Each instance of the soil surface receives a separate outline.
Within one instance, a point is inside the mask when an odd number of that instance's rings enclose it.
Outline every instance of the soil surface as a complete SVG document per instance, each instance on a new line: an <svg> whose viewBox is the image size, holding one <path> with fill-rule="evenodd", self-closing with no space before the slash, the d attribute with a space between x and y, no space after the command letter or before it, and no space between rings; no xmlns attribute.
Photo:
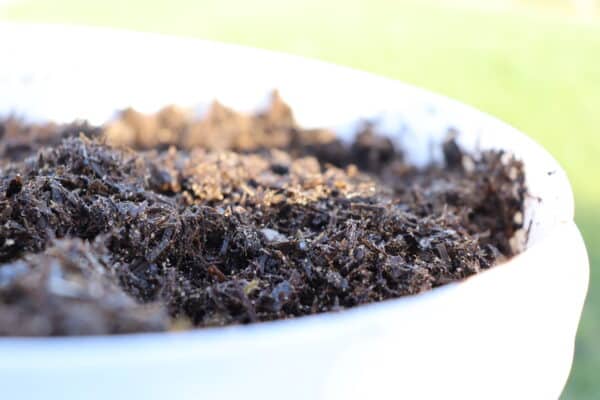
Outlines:
<svg viewBox="0 0 600 400"><path fill-rule="evenodd" d="M10 116L0 121L0 335L42 336L104 334L172 330L276 320L336 310L421 292L471 276L515 255L510 239L522 228L525 192L523 164L500 151L464 154L451 137L443 146L446 163L419 169L405 163L401 149L366 125L356 133L353 143L341 143L330 130L304 130L295 123L291 109L275 94L269 109L254 115L239 114L217 103L200 120L187 110L170 106L151 116L128 109L106 126L94 127L84 123L32 125Z"/></svg>

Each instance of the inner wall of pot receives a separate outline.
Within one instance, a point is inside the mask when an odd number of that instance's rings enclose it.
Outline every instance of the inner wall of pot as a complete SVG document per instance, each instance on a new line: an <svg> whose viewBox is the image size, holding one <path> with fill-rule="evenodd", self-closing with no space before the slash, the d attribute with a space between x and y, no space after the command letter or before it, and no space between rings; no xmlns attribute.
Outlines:
<svg viewBox="0 0 600 400"><path fill-rule="evenodd" d="M4 44L3 67L0 71L0 114L15 113L29 119L68 122L80 118L99 125L114 117L116 111L130 106L144 112L153 112L168 104L192 107L201 115L215 99L239 111L251 112L265 107L271 92L276 88L291 106L299 123L306 127L324 127L334 129L343 139L350 139L359 124L370 120L381 134L386 134L405 150L409 161L419 165L442 160L440 144L451 130L458 132L458 141L465 150L475 152L485 149L505 149L525 161L528 186L531 192L526 205L525 226L529 232L529 246L541 240L548 231L573 218L573 199L566 176L551 156L524 135L494 119L453 101L401 83L361 72L316 61L244 47L190 39L98 29L16 25L0 25L0 36L21 38ZM522 232L514 245L524 249L526 235ZM48 45L38 46L41 36ZM36 52L23 52L28 48L35 48Z"/></svg>

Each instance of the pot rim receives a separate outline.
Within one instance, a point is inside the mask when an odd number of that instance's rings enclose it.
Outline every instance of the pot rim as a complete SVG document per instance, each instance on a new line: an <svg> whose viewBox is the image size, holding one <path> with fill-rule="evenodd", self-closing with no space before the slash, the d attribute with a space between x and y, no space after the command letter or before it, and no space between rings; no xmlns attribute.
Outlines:
<svg viewBox="0 0 600 400"><path fill-rule="evenodd" d="M573 193L565 172L549 153L521 132L495 118L449 98L398 81L342 66L298 56L242 46L192 38L173 37L151 33L130 32L116 29L17 23L0 23L0 37L84 36L97 38L101 36L116 40L124 36L132 40L178 42L182 47L191 46L245 55L250 54L267 62L275 60L280 63L305 66L309 69L323 70L332 75L340 75L368 82L374 87L426 99L433 104L442 104L446 112L466 115L484 127L503 134L504 139L499 139L506 149L522 157L528 174L534 163L541 163L547 171L547 181L540 188L553 196L551 218L555 219L545 229L545 233L527 245L525 251L503 264L459 282L448 284L420 294L361 306L341 311L308 316L290 320L266 322L242 326L206 328L182 332L127 334L123 335L45 338L0 338L0 368L26 368L31 365L31 360L54 367L60 362L84 365L91 351L95 353L94 363L113 364L115 355L119 355L119 359L135 359L138 364L141 359L158 358L179 354L187 356L243 352L249 347L255 352L258 347L270 348L291 343L318 341L352 324L363 328L372 324L384 324L389 317L406 318L417 315L420 309L433 307L441 302L451 301L468 288L502 275L520 276L519 269L526 268L525 261L531 262L529 254L545 253L560 250L547 247L548 238L558 234L574 240L581 240L573 221L574 215ZM587 287L587 266L581 271L582 287ZM579 258L588 260L584 250L576 249ZM534 211L543 206L530 205ZM4 80L0 70L0 88ZM291 106L295 109L294 101L290 100ZM144 351L152 346L152 352Z"/></svg>

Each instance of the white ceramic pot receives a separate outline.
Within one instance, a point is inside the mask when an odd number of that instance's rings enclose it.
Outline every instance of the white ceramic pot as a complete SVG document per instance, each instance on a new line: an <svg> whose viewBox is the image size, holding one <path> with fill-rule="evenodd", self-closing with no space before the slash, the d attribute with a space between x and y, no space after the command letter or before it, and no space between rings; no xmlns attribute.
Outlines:
<svg viewBox="0 0 600 400"><path fill-rule="evenodd" d="M377 118L380 126L407 149L412 160L421 163L440 156L437 144L450 126L461 132L460 143L469 150L496 148L509 150L525 162L528 185L533 196L527 203L526 223L531 222L531 235L524 252L507 263L472 278L416 296L387 301L342 312L271 323L168 334L146 334L109 337L28 339L0 338L0 394L1 398L88 399L154 398L159 399L359 399L392 398L554 399L559 396L571 368L575 335L588 283L588 258L574 219L574 206L571 188L563 170L546 151L520 132L491 117L449 99L391 80L313 60L243 47L189 39L97 29L6 24L0 27L0 112L15 111L32 118L66 121L83 117L100 124L126 105L150 112L168 103L204 107L215 98L239 110L252 110L264 104L268 92L276 87L292 106L301 125L332 127L345 137L360 118Z"/></svg>

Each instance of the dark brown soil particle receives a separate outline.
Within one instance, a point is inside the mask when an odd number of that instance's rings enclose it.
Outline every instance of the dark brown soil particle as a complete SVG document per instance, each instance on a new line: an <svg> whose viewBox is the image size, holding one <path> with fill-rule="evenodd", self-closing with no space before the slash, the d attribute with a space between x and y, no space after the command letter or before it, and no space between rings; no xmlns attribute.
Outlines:
<svg viewBox="0 0 600 400"><path fill-rule="evenodd" d="M401 150L366 126L350 145L341 142L328 130L304 130L295 123L290 108L276 96L266 112L243 116L217 103L200 121L186 111L171 106L151 116L126 109L118 119L101 128L77 123L68 126L27 124L10 117L0 122L0 335L79 335L171 330L186 324L200 327L268 321L348 308L358 305L418 293L478 273L514 255L511 239L521 227L525 189L522 163L499 151L465 154L452 139L444 144L445 164L418 169L405 163Z"/></svg>

